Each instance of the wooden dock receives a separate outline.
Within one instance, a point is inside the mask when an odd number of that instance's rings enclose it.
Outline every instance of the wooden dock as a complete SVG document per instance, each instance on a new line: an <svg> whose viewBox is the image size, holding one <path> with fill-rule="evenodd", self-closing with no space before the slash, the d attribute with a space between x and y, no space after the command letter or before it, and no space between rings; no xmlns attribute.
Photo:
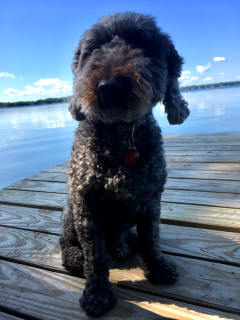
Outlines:
<svg viewBox="0 0 240 320"><path fill-rule="evenodd" d="M126 319L130 320L149 319L199 320L240 319L240 133L166 135L164 138L168 169L168 180L163 197L162 207L161 242L163 252L178 265L180 277L176 285L151 285L143 276L136 259L132 259L124 265L113 264L110 273L110 279L118 300L116 307L100 319ZM70 276L61 265L61 255L58 243L60 231L60 216L67 197L66 179L67 163L62 163L11 185L0 191L0 319L67 320L88 319L79 306L79 300L86 280Z"/></svg>

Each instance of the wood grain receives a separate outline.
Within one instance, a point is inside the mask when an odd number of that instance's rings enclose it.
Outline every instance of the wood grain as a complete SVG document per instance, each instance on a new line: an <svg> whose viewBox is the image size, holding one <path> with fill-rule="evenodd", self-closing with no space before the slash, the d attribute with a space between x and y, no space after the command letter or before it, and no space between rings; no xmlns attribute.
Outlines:
<svg viewBox="0 0 240 320"><path fill-rule="evenodd" d="M17 190L30 191L45 192L49 193L66 194L68 193L67 187L66 183L58 182L35 181L33 181L25 180L21 180L11 185L4 188L4 190Z"/></svg>
<svg viewBox="0 0 240 320"><path fill-rule="evenodd" d="M23 206L48 209L58 210L62 210L66 202L67 196L67 194L54 194L42 192L23 191L15 190L0 190L0 204L18 205Z"/></svg>
<svg viewBox="0 0 240 320"><path fill-rule="evenodd" d="M179 279L175 285L153 285L144 278L142 270L138 268L132 268L125 271L123 267L110 270L110 277L111 281L117 283L125 288L137 290L153 294L175 299L184 299L186 302L195 304L197 303L201 303L205 306L215 306L215 309L219 307L229 312L234 312L240 315L240 303L239 299L240 281L240 269L237 267L230 266L217 263L213 263L193 259L166 255L169 258L177 264L180 275Z"/></svg>
<svg viewBox="0 0 240 320"><path fill-rule="evenodd" d="M160 230L161 246L164 251L175 254L209 261L225 263L236 266L240 266L240 234L238 233L217 231L160 224ZM52 267L62 269L61 262L61 251L58 243L59 239L59 235L45 234L37 232L5 227L0 227L1 240L0 247L0 256L6 258L11 258L31 263L37 266Z"/></svg>
<svg viewBox="0 0 240 320"><path fill-rule="evenodd" d="M225 193L230 193L240 194L240 181L225 181L211 180L189 179L184 179L168 178L164 189L186 190L193 191L200 191L209 192L220 193L218 192Z"/></svg>
<svg viewBox="0 0 240 320"><path fill-rule="evenodd" d="M197 179L214 180L240 181L240 172L222 171L218 171L190 170L168 170L168 177L171 178L193 179Z"/></svg>
<svg viewBox="0 0 240 320"><path fill-rule="evenodd" d="M166 189L162 196L162 201L167 202L181 203L190 204L203 205L219 207L240 208L240 199L239 194L223 193L204 192L196 191L178 190L174 190Z"/></svg>
<svg viewBox="0 0 240 320"><path fill-rule="evenodd" d="M218 155L220 156L214 155L209 155L207 156L201 155L196 156L192 155L180 155L171 156L166 155L166 159L168 163L171 162L180 162L187 163L185 162L195 163L193 162L200 163L234 163L239 164L240 158L240 156L236 155L227 155L229 156L223 155Z"/></svg>
<svg viewBox="0 0 240 320"><path fill-rule="evenodd" d="M240 209L225 208L205 206L183 204L177 203L172 203L162 202L162 208L161 219L163 223L169 223L179 225L184 225L198 227L229 231L240 232Z"/></svg>
<svg viewBox="0 0 240 320"><path fill-rule="evenodd" d="M66 174L62 173L54 173L42 172L37 174L36 174L25 179L25 180L36 181L41 181L58 182L66 182Z"/></svg>
<svg viewBox="0 0 240 320"><path fill-rule="evenodd" d="M207 150L195 151L188 150L184 151L180 150L171 150L165 149L165 155L168 156L200 156L200 160L202 156L224 156L228 156L240 157L240 151L219 151Z"/></svg>
<svg viewBox="0 0 240 320"><path fill-rule="evenodd" d="M218 144L220 145L210 144L198 144L200 143L194 144L195 143L183 144L183 145L180 143L176 145L166 144L164 144L164 149L167 151L240 151L240 146L238 145L227 145Z"/></svg>
<svg viewBox="0 0 240 320"><path fill-rule="evenodd" d="M4 226L8 226L25 229L41 231L42 232L47 232L59 234L60 232L60 227L61 211L57 211L41 209L33 208L22 207L18 206L19 207L8 205L0 205L0 225Z"/></svg>
<svg viewBox="0 0 240 320"><path fill-rule="evenodd" d="M239 174L240 168L240 163L202 163L198 162L194 163L172 162L168 162L167 160L167 169L176 170L195 170L214 171L238 171Z"/></svg>
<svg viewBox="0 0 240 320"><path fill-rule="evenodd" d="M69 170L68 169L66 165L58 165L53 167L52 167L48 169L41 171L43 172L47 172L49 173L54 172L61 173L65 173Z"/></svg>
<svg viewBox="0 0 240 320"><path fill-rule="evenodd" d="M60 320L75 320L80 319L85 320L89 319L81 308L78 301L82 294L85 284L85 280L78 278L43 270L38 269L5 261L2 261L0 268L0 279L1 287L0 304L12 309L12 310L26 314L30 317L37 317L46 320L55 320L56 318ZM212 310L164 298L115 287L113 287L113 291L117 298L117 304L113 309L100 319L110 319L115 320L126 319L131 320L148 319L157 320L155 319L196 320L220 320L229 319L236 320L239 316L216 310Z"/></svg>
<svg viewBox="0 0 240 320"><path fill-rule="evenodd" d="M0 311L0 319L3 320L23 320L23 319L6 313L4 313ZM0 307L1 309L1 305Z"/></svg>

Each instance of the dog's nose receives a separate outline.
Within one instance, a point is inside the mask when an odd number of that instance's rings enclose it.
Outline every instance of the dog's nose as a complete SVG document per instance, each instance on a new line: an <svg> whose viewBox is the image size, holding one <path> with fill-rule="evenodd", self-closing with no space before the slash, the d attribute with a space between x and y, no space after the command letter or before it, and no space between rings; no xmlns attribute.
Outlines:
<svg viewBox="0 0 240 320"><path fill-rule="evenodd" d="M123 90L123 86L121 82L117 80L102 80L98 85L98 90L100 94L101 94L103 98L107 96L112 95L110 96L121 94L122 90Z"/></svg>

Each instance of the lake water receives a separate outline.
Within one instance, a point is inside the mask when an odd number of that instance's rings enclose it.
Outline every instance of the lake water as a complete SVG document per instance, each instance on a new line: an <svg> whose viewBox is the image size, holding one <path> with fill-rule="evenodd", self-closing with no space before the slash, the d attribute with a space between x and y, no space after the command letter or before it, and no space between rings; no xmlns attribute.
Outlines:
<svg viewBox="0 0 240 320"><path fill-rule="evenodd" d="M68 103L53 105L22 107L0 109L0 188L6 187L12 183L30 176L43 170L67 160L70 154L71 146L77 122L72 119L68 111ZM236 131L240 131L240 87L233 88L213 89L208 89L196 91L184 92L183 96L189 103L191 114L187 121L179 126L170 126L164 113L163 106L157 105L154 111L155 116L164 134L187 133L199 133Z"/></svg>

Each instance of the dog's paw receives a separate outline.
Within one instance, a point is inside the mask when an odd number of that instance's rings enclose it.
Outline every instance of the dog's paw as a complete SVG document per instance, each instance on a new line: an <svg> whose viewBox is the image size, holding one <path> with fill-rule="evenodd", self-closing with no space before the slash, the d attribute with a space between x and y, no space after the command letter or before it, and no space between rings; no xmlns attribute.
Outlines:
<svg viewBox="0 0 240 320"><path fill-rule="evenodd" d="M114 306L116 302L116 298L113 293L110 286L99 287L94 284L89 286L83 291L83 294L80 300L80 304L82 308L83 308L89 317L99 317L110 310Z"/></svg>
<svg viewBox="0 0 240 320"><path fill-rule="evenodd" d="M162 258L162 259L153 263L149 264L143 263L143 268L145 277L152 283L155 284L169 284L167 283L173 284L176 282L179 275L177 268L174 262L171 261L166 259L167 258Z"/></svg>

